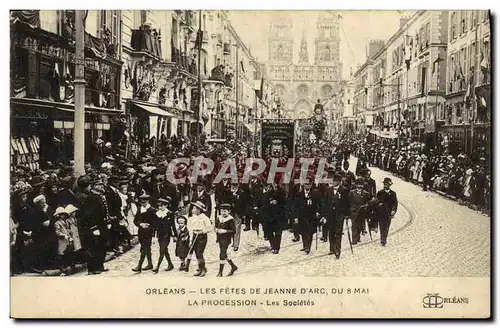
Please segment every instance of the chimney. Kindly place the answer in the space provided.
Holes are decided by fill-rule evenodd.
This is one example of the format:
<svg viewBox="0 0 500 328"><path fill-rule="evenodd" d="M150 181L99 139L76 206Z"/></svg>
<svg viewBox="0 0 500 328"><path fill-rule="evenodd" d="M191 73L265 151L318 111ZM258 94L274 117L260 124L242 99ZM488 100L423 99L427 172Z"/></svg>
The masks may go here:
<svg viewBox="0 0 500 328"><path fill-rule="evenodd" d="M368 53L368 58L371 59L384 47L385 43L383 40L372 40L369 42Z"/></svg>
<svg viewBox="0 0 500 328"><path fill-rule="evenodd" d="M404 25L408 22L410 18L407 16L402 16L400 19L400 25L399 27L400 29L403 28Z"/></svg>

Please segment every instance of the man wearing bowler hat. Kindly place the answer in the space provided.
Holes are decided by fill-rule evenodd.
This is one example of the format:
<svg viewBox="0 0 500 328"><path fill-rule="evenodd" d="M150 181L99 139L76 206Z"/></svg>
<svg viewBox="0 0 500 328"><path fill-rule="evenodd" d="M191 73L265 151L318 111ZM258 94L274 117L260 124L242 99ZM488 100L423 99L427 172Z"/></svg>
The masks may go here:
<svg viewBox="0 0 500 328"><path fill-rule="evenodd" d="M398 202L396 193L391 189L392 181L390 178L386 177L383 181L384 188L377 193L378 207L378 212L381 242L382 247L386 245L388 233L392 218L393 218L397 210L398 206Z"/></svg>

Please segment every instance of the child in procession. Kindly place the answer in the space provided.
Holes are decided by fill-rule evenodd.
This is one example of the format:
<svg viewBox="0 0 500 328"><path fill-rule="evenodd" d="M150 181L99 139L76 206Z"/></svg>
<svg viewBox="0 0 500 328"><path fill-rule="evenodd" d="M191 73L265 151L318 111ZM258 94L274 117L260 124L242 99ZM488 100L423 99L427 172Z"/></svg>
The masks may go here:
<svg viewBox="0 0 500 328"><path fill-rule="evenodd" d="M238 268L229 257L227 251L232 239L236 229L235 219L229 214L231 207L229 204L222 204L220 207L220 216L217 217L215 221L215 231L217 234L217 242L219 245L220 251L219 260L220 258L219 271L217 277L222 277L225 263L226 260L232 268L227 276L232 276Z"/></svg>
<svg viewBox="0 0 500 328"><path fill-rule="evenodd" d="M177 240L175 254L181 261L181 265L178 271L188 271L188 268L186 266L186 258L188 255L190 243L190 236L189 231L187 227L187 219L184 215L177 218L177 222L178 226L177 231L178 235Z"/></svg>

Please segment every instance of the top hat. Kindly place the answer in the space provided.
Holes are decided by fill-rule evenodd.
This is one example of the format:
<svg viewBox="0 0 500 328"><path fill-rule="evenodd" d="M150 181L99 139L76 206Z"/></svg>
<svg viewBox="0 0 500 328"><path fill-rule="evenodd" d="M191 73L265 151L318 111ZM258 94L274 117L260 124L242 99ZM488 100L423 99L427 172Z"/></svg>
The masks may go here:
<svg viewBox="0 0 500 328"><path fill-rule="evenodd" d="M204 204L200 201L195 201L197 202L192 203L192 205L198 208L203 212L206 212L206 208Z"/></svg>
<svg viewBox="0 0 500 328"><path fill-rule="evenodd" d="M364 183L363 179L359 178L355 180L355 185L359 185L364 184Z"/></svg>
<svg viewBox="0 0 500 328"><path fill-rule="evenodd" d="M46 181L42 178L44 177L38 176L34 176L31 181L30 183L32 187L37 187L42 185L46 183Z"/></svg>

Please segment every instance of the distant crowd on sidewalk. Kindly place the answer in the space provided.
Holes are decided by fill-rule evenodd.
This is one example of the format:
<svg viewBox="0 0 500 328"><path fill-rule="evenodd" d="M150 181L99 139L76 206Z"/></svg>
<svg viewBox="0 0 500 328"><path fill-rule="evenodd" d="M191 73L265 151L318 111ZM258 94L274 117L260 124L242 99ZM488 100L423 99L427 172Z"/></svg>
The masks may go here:
<svg viewBox="0 0 500 328"><path fill-rule="evenodd" d="M424 143L416 142L408 143L398 150L396 146L384 145L378 142L358 141L356 154L360 161L392 173L408 181L422 186L424 190L436 191L456 200L465 205L489 215L491 210L491 174L488 154L484 148L478 148L472 157L464 153L453 155L446 148L439 153L434 149L426 147Z"/></svg>

